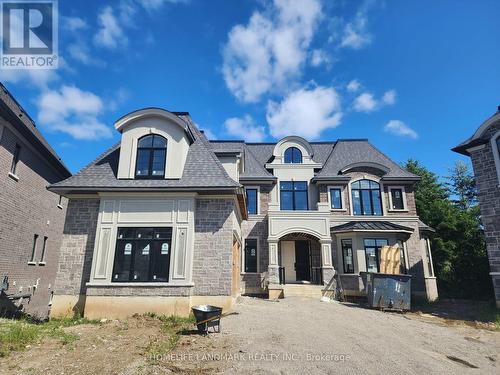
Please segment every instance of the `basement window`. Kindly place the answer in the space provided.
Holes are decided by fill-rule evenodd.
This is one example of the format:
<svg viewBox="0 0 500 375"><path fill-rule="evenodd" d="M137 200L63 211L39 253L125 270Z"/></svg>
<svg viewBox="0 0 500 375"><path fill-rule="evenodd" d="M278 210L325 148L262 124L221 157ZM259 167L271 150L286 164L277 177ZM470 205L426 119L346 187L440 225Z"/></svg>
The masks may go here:
<svg viewBox="0 0 500 375"><path fill-rule="evenodd" d="M156 228L138 228L122 227L118 229L112 280L114 282L168 282L169 278L170 257L171 253L172 231L172 227Z"/></svg>

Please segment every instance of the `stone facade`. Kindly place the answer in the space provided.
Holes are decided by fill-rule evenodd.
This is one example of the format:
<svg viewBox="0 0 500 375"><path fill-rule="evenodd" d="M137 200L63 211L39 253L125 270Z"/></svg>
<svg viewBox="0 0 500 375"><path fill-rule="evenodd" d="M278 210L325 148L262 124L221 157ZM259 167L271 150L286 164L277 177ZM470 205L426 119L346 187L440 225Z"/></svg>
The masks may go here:
<svg viewBox="0 0 500 375"><path fill-rule="evenodd" d="M99 209L100 199L69 199L66 221L64 228L62 242L60 252L60 258L55 287L55 293L58 295L72 295L77 296L86 294L86 284L89 280L93 254Z"/></svg>
<svg viewBox="0 0 500 375"><path fill-rule="evenodd" d="M486 239L487 249L492 279L497 307L500 307L500 187L500 182L498 176L491 142L487 142L484 147L480 147L470 150L471 157L478 191L478 196L481 212L481 217L484 227L484 232ZM500 124L498 124L489 127L484 134L482 138L489 139L500 130Z"/></svg>
<svg viewBox="0 0 500 375"><path fill-rule="evenodd" d="M210 296L219 295L231 296L232 274L232 245L234 236L232 214L236 207L234 201L229 199L196 199L195 222L195 241L194 246L193 269L194 295L206 295Z"/></svg>
<svg viewBox="0 0 500 375"><path fill-rule="evenodd" d="M0 278L8 277L8 285L7 294L15 296L23 295L31 297L13 300L16 305L29 314L45 319L49 312L59 258L59 252L67 204L67 200L63 198L59 204L59 196L45 189L49 184L57 182L65 178L41 152L39 146L35 146L17 131L16 127L7 121L4 117L0 117L0 252ZM16 144L20 146L19 160L14 176L10 172ZM32 255L35 234L38 235L34 257ZM45 252L42 260L44 237L46 237Z"/></svg>

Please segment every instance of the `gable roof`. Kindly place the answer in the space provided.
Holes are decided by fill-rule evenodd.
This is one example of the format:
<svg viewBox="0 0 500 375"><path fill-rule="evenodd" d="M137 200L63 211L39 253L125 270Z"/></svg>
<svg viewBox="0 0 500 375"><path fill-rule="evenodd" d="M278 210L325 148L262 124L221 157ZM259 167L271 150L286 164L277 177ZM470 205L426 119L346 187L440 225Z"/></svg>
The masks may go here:
<svg viewBox="0 0 500 375"><path fill-rule="evenodd" d="M72 175L60 157L50 145L37 128L35 123L4 85L0 83L0 110L2 115L30 142L35 145L38 150L46 157L46 160L57 169L63 179Z"/></svg>
<svg viewBox="0 0 500 375"><path fill-rule="evenodd" d="M172 112L186 123L188 130L192 134L194 141L189 148L182 177L177 179L142 180L132 179L118 179L117 175L120 150L120 143L116 144L109 149L75 175L63 181L50 185L49 190L65 193L69 192L102 191L149 191L153 190L166 191L228 190L232 190L242 187L239 183L230 178L226 171L212 150L206 137L193 124L188 113L184 112Z"/></svg>

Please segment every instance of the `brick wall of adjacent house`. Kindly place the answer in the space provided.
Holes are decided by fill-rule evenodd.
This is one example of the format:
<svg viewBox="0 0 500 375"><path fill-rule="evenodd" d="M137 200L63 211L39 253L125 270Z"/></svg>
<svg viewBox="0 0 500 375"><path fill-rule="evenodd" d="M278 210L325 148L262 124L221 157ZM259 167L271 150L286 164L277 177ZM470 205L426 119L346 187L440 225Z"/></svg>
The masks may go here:
<svg viewBox="0 0 500 375"><path fill-rule="evenodd" d="M68 205L66 221L65 223L60 250L60 258L57 273L55 294L60 295L73 295L75 296L85 294L86 290L85 284L90 280L90 272L96 232L100 199L70 199Z"/></svg>
<svg viewBox="0 0 500 375"><path fill-rule="evenodd" d="M481 217L484 227L490 268L490 272L495 273L500 273L500 183L497 173L492 146L489 141L484 148L478 149L471 151L471 156L478 192L478 198L481 210ZM500 306L500 275L492 275L492 279L497 305ZM491 126L485 133L483 137L490 139L494 134L500 130L500 123L495 126Z"/></svg>
<svg viewBox="0 0 500 375"><path fill-rule="evenodd" d="M62 199L62 208L58 208L59 196L47 190L47 186L63 179L59 172L19 134L0 117L0 176L0 279L8 275L9 285L7 294L32 293L31 299L17 300L27 313L43 318L47 317L50 308L49 303L53 290L59 256L59 250L67 204L66 199ZM20 156L16 171L17 181L9 175L16 143L21 146ZM38 235L37 245L33 264L28 264L31 258L35 233ZM45 265L40 264L44 237L48 237L44 257Z"/></svg>
<svg viewBox="0 0 500 375"><path fill-rule="evenodd" d="M232 213L236 208L234 200L230 199L197 199L195 213L195 235L193 261L193 276L194 288L193 295L231 295L232 271L232 258L233 226Z"/></svg>

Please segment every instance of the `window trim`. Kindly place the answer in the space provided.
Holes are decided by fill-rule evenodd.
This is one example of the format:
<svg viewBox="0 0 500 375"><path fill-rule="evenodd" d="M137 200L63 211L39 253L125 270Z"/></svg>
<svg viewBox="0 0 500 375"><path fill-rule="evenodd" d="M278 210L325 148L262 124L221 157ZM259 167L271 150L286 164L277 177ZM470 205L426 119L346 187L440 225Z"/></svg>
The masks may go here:
<svg viewBox="0 0 500 375"><path fill-rule="evenodd" d="M498 146L497 145L497 140L500 140L500 130L495 133L491 139L491 145L494 157L494 159L497 175L497 187L500 187L500 151Z"/></svg>
<svg viewBox="0 0 500 375"><path fill-rule="evenodd" d="M167 170L167 163L168 143L168 139L162 135L155 133L150 133L137 138L137 143L135 157L134 175L134 179L147 180L158 180L165 179ZM151 150L150 151L148 169L148 175L144 175L140 176L137 175L137 168L139 157L139 151L143 149ZM155 151L159 151L160 150L164 150L165 154L163 174L153 176L152 173L154 155ZM139 144L142 139L150 136L156 137L154 136L160 137L164 139L166 144L165 148L153 147L140 147Z"/></svg>
<svg viewBox="0 0 500 375"><path fill-rule="evenodd" d="M350 275L354 274L356 273L355 260L354 262L355 256L354 243L354 239L352 238L342 238L341 240L340 238L341 244L340 249L341 247L343 270L343 274ZM352 268L353 268L352 272L348 272L346 271L346 267L344 249L344 241L349 241L351 242L352 260Z"/></svg>
<svg viewBox="0 0 500 375"><path fill-rule="evenodd" d="M285 180L281 181L281 179L278 183L279 189L279 203L280 211L293 211L291 212L300 211L309 211L309 185L308 181L304 181L300 180L301 181L289 180ZM295 207L295 191L293 187L295 183L299 183L302 182L306 184L306 189L304 190L299 190L300 192L304 192L305 190L306 196L306 202L307 206L305 210L297 210ZM281 185L284 182L288 182L292 183L292 190L284 190L287 192L292 192L292 201L293 209L291 210L286 210L282 209L282 201L281 196L282 192Z"/></svg>
<svg viewBox="0 0 500 375"><path fill-rule="evenodd" d="M427 266L431 265L430 266L430 270L432 271L432 274L429 274L429 270L428 267L424 267L426 271L424 273L425 278L436 278L433 263L431 246L429 238L425 237L424 240L425 241L424 245L424 249L426 261L430 262Z"/></svg>
<svg viewBox="0 0 500 375"><path fill-rule="evenodd" d="M367 176L363 176L351 182L348 185L350 212L351 216L362 216L371 217L375 216L378 217L385 216L386 212L385 205L385 200L383 192L384 192L384 184L379 180ZM380 185L379 186L381 204L381 208L382 212L381 215L355 215L354 212L354 201L352 195L352 184L362 180L367 180L375 182ZM354 189L357 190L359 189Z"/></svg>
<svg viewBox="0 0 500 375"><path fill-rule="evenodd" d="M346 188L342 185L328 185L327 188L328 203L329 205L330 211L344 212L347 211L347 210L344 199L344 188ZM332 208L331 205L331 192L329 192L333 189L337 189L341 191L340 192L341 208Z"/></svg>
<svg viewBox="0 0 500 375"><path fill-rule="evenodd" d="M405 186L401 185L402 186L388 186L389 206L388 211L391 212L408 212L407 199L406 195ZM392 190L401 190L402 194L403 208L401 209L397 209L393 208L392 194Z"/></svg>
<svg viewBox="0 0 500 375"><path fill-rule="evenodd" d="M41 251L40 261L37 263L40 265L46 265L45 259L46 255L47 246L48 240L48 236L43 236L42 253Z"/></svg>
<svg viewBox="0 0 500 375"><path fill-rule="evenodd" d="M390 246L389 244L389 240L388 238L376 237L364 237L362 238L363 244L363 249L365 253L365 272L370 272L372 271L368 271L368 266L366 249L367 247L365 243L366 240L375 240L375 245L377 240L385 240L387 244L382 246ZM376 245L375 246L375 251L377 266L377 273L381 272L380 271L380 258L379 253L377 250L378 246Z"/></svg>
<svg viewBox="0 0 500 375"><path fill-rule="evenodd" d="M34 265L36 264L35 259L36 255L37 243L39 236L38 234L34 234L33 237L33 244L30 258L28 262L29 265Z"/></svg>
<svg viewBox="0 0 500 375"><path fill-rule="evenodd" d="M14 152L12 157L10 169L8 175L17 182L19 178L16 172L17 172L17 167L20 159L21 147L22 146L17 143L16 142Z"/></svg>
<svg viewBox="0 0 500 375"><path fill-rule="evenodd" d="M260 274L260 249L259 238L257 237L248 237L243 240L243 246L241 247L242 251L241 262L241 274ZM257 261L256 268L256 272L247 272L245 271L246 255L246 241L248 240L254 240L256 241Z"/></svg>
<svg viewBox="0 0 500 375"><path fill-rule="evenodd" d="M62 201L63 197L62 195L59 195L59 199L57 207L60 209L63 209Z"/></svg>
<svg viewBox="0 0 500 375"><path fill-rule="evenodd" d="M246 198L246 191L249 190L257 190L257 198L256 196L257 202L257 207L256 209L257 213L255 214L247 214L250 216L255 216L260 215L261 211L260 210L260 186L256 185L250 185L244 187L245 193L245 200Z"/></svg>

